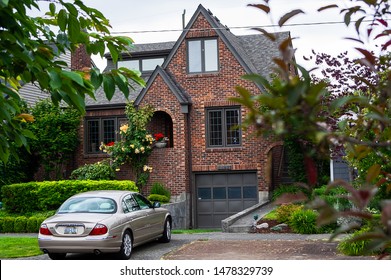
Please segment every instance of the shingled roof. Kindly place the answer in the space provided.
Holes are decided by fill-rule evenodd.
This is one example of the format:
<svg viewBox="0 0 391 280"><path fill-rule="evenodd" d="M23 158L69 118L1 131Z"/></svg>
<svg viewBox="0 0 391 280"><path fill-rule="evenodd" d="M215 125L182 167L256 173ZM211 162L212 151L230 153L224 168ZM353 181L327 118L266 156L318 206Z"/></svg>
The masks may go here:
<svg viewBox="0 0 391 280"><path fill-rule="evenodd" d="M214 16L210 11L206 9L200 4L177 41L173 42L165 42L146 44L135 44L133 48L129 50L129 54L124 54L124 57L128 56L135 57L166 53L168 56L161 68L159 67L151 74L144 76L148 86L148 81L152 75L156 78L156 70L162 75L168 75L164 70L185 38L188 31L200 14L201 14L208 20L219 36L232 52L247 73L257 73L268 78L273 71L273 58L280 57L279 48L279 44L290 37L290 32L285 32L275 33L276 41L271 41L265 34L243 35L235 35ZM128 102L122 93L117 89L112 100L107 101L102 88L96 92L96 101L90 99L86 101L86 106L93 106L123 104ZM135 86L135 90L129 96L129 101L135 100L143 90L140 86ZM114 68L110 55L106 54L108 61L106 71ZM177 93L185 99L190 102L186 93ZM170 82L169 76L165 76L168 82Z"/></svg>

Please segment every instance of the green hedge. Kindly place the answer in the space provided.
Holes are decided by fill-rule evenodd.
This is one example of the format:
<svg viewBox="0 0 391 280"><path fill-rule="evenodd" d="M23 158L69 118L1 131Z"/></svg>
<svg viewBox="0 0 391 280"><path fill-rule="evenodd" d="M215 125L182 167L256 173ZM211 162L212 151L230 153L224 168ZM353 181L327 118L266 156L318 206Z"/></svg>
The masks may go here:
<svg viewBox="0 0 391 280"><path fill-rule="evenodd" d="M33 182L8 185L2 187L2 191L4 207L9 213L25 213L39 211L56 210L66 199L75 194L93 190L120 190L139 191L133 181L111 181L75 180L65 180L63 181L55 181Z"/></svg>
<svg viewBox="0 0 391 280"><path fill-rule="evenodd" d="M38 233L41 224L45 219L45 217L40 217L36 216L28 217L22 216L16 217L10 216L6 216L4 217L0 217L0 233Z"/></svg>
<svg viewBox="0 0 391 280"><path fill-rule="evenodd" d="M168 203L170 199L166 196L164 195L154 194L150 194L152 195L148 196L148 200L155 202L155 201L163 203Z"/></svg>

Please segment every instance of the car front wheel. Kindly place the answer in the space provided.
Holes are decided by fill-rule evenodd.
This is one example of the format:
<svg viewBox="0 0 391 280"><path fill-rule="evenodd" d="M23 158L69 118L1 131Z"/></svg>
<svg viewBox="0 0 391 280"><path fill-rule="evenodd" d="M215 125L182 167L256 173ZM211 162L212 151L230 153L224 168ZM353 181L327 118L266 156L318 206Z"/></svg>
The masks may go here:
<svg viewBox="0 0 391 280"><path fill-rule="evenodd" d="M171 224L169 219L168 218L165 222L164 231L163 230L163 235L160 239L161 242L166 243L170 242L171 238Z"/></svg>
<svg viewBox="0 0 391 280"><path fill-rule="evenodd" d="M130 259L132 252L133 246L132 237L129 231L126 231L123 236L121 248L119 254L119 258L125 260Z"/></svg>

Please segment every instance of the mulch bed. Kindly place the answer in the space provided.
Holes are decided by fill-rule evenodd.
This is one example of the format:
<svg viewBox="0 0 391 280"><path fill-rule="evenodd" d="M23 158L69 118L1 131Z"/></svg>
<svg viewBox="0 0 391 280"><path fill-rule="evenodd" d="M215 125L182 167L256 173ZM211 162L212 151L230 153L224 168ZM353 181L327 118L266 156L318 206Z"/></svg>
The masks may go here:
<svg viewBox="0 0 391 280"><path fill-rule="evenodd" d="M281 223L275 220L264 219L260 219L257 223L259 225L263 223L268 223L269 227L267 228L258 229L257 228L256 233L294 233L293 231L289 226L281 227L281 230L272 230L272 228L280 224L282 224Z"/></svg>

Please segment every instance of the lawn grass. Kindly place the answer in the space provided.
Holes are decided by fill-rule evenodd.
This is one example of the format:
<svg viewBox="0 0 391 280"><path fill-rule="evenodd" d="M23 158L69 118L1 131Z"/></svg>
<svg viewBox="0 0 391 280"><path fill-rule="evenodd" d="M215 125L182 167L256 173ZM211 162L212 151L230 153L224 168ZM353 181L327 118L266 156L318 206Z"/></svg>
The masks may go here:
<svg viewBox="0 0 391 280"><path fill-rule="evenodd" d="M38 241L36 237L0 237L0 259L18 258L34 256L43 254L43 252L39 250Z"/></svg>
<svg viewBox="0 0 391 280"><path fill-rule="evenodd" d="M39 251L38 241L36 237L11 237L5 236L0 238L0 259L7 259L29 257L44 254L40 249ZM175 234L190 234L212 232L217 232L222 230L216 229L193 229L189 230L185 229L186 230L173 230L172 233Z"/></svg>

